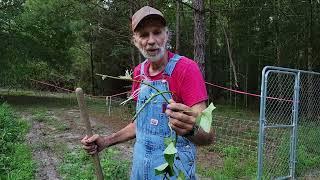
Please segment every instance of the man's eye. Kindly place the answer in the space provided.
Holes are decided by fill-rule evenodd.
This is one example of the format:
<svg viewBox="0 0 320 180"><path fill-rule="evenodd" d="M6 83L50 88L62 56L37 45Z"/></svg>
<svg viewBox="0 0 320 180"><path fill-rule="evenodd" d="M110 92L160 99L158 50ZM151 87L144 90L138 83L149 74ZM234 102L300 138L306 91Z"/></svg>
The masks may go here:
<svg viewBox="0 0 320 180"><path fill-rule="evenodd" d="M161 31L154 31L154 35L157 35L161 34Z"/></svg>
<svg viewBox="0 0 320 180"><path fill-rule="evenodd" d="M140 34L140 37L147 37L148 35L148 33L144 33Z"/></svg>

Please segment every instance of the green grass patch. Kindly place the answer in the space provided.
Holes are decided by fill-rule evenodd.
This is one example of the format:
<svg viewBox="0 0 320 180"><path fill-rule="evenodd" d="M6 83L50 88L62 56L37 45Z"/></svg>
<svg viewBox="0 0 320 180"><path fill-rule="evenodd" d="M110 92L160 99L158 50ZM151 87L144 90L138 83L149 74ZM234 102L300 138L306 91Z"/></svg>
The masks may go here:
<svg viewBox="0 0 320 180"><path fill-rule="evenodd" d="M64 131L69 129L69 125L65 123L58 122L56 118L56 117L53 116L49 114L46 108L34 108L32 112L32 120L34 121L46 123L48 125L59 131Z"/></svg>
<svg viewBox="0 0 320 180"><path fill-rule="evenodd" d="M217 166L213 167L209 169L204 169L200 164L198 170L201 175L215 179L254 179L256 178L257 162L257 156L256 152L249 151L246 147L220 145L216 145L218 146L213 150L219 153L223 159L223 163L221 167Z"/></svg>
<svg viewBox="0 0 320 180"><path fill-rule="evenodd" d="M1 104L0 107L0 169L0 179L34 179L35 166L32 157L31 149L25 143L25 136L29 129L30 128L27 122L23 121L16 116L11 108L6 104Z"/></svg>
<svg viewBox="0 0 320 180"><path fill-rule="evenodd" d="M301 123L298 127L298 138L296 150L296 169L295 173L296 177L303 177L307 174L312 170L320 170L320 147L319 149L320 141L320 126L315 123ZM270 132L267 139L266 146L274 150L264 154L264 174L269 178L274 178L282 176L288 176L290 169L289 170L290 157L290 148L291 144L290 141L291 133L289 130L275 131L268 130L272 132Z"/></svg>
<svg viewBox="0 0 320 180"><path fill-rule="evenodd" d="M77 149L66 153L60 166L59 171L62 178L67 180L90 179L94 179L95 175L93 163L91 156L87 155L85 151L81 149ZM112 148L108 148L98 155L100 155L100 160L102 167L105 179L115 180L122 179L129 179L129 162L125 160L122 160L118 158L120 152Z"/></svg>

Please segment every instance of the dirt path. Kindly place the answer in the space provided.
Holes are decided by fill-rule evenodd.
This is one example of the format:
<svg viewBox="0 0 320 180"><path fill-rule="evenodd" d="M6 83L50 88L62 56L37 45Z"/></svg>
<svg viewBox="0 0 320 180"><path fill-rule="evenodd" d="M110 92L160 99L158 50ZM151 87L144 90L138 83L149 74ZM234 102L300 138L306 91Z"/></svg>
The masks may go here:
<svg viewBox="0 0 320 180"><path fill-rule="evenodd" d="M45 180L50 179L48 180L64 179L58 173L59 164L63 160L63 156L65 152L81 147L80 142L85 133L85 125L80 120L80 113L77 107L63 108L46 108L42 114L42 119L33 114L38 110L23 109L19 112L26 120L30 121L31 129L27 137L29 143L33 150L33 157L36 163L37 161L36 179ZM126 126L130 121L125 121L120 118L110 117L102 113L90 112L90 119L92 127L95 133L104 134L110 134ZM222 163L221 158L214 153L206 151L204 148L198 148L198 157L197 161L206 169L217 163ZM121 153L121 159L132 160L133 141L120 144L115 146Z"/></svg>
<svg viewBox="0 0 320 180"><path fill-rule="evenodd" d="M37 162L36 179L49 180L63 179L59 176L58 169L58 164L62 161L64 152L72 150L81 147L80 142L85 133L84 123L80 122L80 112L75 108L50 108L45 111L43 119L39 119L29 110L22 110L20 113L24 119L30 121L31 127L30 131L27 136L27 140L32 148L34 161ZM104 134L109 134L114 132L127 124L127 122L115 119L102 117L104 115L91 114L90 119L95 133ZM132 153L132 142L129 142L114 146L121 152L122 159L131 159Z"/></svg>

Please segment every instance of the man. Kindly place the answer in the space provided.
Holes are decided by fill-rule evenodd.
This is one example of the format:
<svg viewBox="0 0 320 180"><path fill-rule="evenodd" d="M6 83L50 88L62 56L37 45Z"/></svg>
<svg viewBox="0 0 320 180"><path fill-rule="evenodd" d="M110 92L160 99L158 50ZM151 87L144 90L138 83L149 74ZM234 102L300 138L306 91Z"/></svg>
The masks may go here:
<svg viewBox="0 0 320 180"><path fill-rule="evenodd" d="M197 115L206 108L207 93L202 75L196 63L189 59L170 52L166 50L166 44L168 40L168 29L163 14L159 11L146 5L136 12L132 17L133 42L147 60L140 64L134 69L134 79L140 81L151 84L161 91L171 91L173 94L164 94L167 99L171 99L169 105L161 95L155 96L143 109L136 118L135 122L131 123L116 133L106 136L94 135L91 137L84 137L81 142L89 154L93 154L113 145L136 138L134 149L131 179L163 179L163 176L155 176L154 168L164 163L163 152L165 148L164 141L164 137L170 137L171 133L171 129L178 135L177 146L179 159L175 161L175 171L181 170L185 175L187 179L195 179L195 144L202 145L211 143L213 139L211 134L206 133L195 125ZM132 88L132 92L140 91L137 99L137 112L150 96L157 93L154 89L139 82L134 82Z"/></svg>

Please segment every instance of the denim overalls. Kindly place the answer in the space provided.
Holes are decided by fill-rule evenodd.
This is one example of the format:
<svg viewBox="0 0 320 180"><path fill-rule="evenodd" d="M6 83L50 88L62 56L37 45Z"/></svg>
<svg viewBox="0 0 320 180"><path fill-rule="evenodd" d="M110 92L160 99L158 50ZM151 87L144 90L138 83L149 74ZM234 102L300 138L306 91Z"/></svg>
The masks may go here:
<svg viewBox="0 0 320 180"><path fill-rule="evenodd" d="M168 126L168 117L165 113L165 109L167 104L162 96L158 95L149 102L139 114L136 119L136 141L134 147L132 172L131 173L131 180L138 180L163 179L163 175L155 176L155 172L154 168L166 162L165 161L163 154L165 147L164 142L164 138L170 136L170 129ZM187 179L195 179L195 157L196 151L195 146L190 140L178 135L177 146L178 153L180 160L175 160L175 167L176 175L178 175L178 169L184 173ZM171 76L176 64L180 60L180 55L174 55L168 62L165 68L162 80L151 81L149 80L142 80L145 82L151 84L161 91L168 91L169 89L167 79ZM138 111L150 96L157 93L155 90L141 83L140 87L141 89L138 98L136 110ZM141 74L143 78L145 61L141 66ZM172 98L171 94L164 94L168 100ZM170 179L177 179L174 176Z"/></svg>

